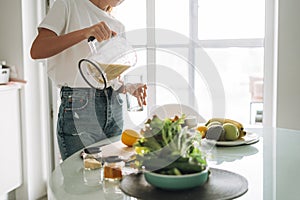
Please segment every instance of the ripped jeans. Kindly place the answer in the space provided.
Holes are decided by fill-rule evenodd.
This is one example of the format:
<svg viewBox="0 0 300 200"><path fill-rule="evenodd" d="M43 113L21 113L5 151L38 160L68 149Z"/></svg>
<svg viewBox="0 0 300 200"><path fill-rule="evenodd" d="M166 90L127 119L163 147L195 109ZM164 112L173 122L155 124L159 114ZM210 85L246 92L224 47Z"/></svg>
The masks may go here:
<svg viewBox="0 0 300 200"><path fill-rule="evenodd" d="M122 134L123 123L122 100L118 93L114 91L111 87L106 89L103 91L90 88L78 88L62 87L60 92L61 98L61 102L58 115L57 128L57 135L58 143L62 159L64 160L71 155L87 146L88 146L106 138Z"/></svg>

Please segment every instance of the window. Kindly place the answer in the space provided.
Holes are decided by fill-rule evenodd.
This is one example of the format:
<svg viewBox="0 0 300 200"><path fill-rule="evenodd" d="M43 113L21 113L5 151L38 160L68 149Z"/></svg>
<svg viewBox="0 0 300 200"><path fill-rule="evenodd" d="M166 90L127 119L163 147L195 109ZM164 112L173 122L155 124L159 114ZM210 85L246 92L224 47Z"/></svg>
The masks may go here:
<svg viewBox="0 0 300 200"><path fill-rule="evenodd" d="M144 0L127 0L129 1L125 1L119 5L119 6L114 9L112 14L124 24L127 30L128 31L137 29L146 28L146 1Z"/></svg>
<svg viewBox="0 0 300 200"><path fill-rule="evenodd" d="M264 53L264 49L263 42L264 38L265 16L265 2L261 0L228 0L224 1L220 0L199 0L194 3L198 3L197 24L197 41L203 45L205 50L213 61L218 71L221 75L224 87L226 100L226 108L225 115L230 118L238 119L244 123L250 123L260 122L260 115L262 111L262 94L263 84L254 83L257 88L254 88L259 96L259 100L260 106L253 110L251 106L254 100L253 93L253 89L251 78L262 79L263 75Z"/></svg>
<svg viewBox="0 0 300 200"><path fill-rule="evenodd" d="M243 123L254 122L249 116L255 116L258 110L251 112L250 107L252 102L250 79L254 77L263 78L264 50L264 23L265 1L259 0L191 0L187 1L177 0L165 0L161 1L149 0L131 0L125 1L115 9L115 14L125 25L129 34L129 39L141 55L137 67L142 66L147 79L152 83L148 100L148 111L155 105L178 102L197 107L201 115L208 120L210 117L223 115L229 118L237 119ZM258 89L262 91L262 85L258 85Z"/></svg>
<svg viewBox="0 0 300 200"><path fill-rule="evenodd" d="M243 39L264 38L264 0L198 0L198 38L201 40L222 39Z"/></svg>

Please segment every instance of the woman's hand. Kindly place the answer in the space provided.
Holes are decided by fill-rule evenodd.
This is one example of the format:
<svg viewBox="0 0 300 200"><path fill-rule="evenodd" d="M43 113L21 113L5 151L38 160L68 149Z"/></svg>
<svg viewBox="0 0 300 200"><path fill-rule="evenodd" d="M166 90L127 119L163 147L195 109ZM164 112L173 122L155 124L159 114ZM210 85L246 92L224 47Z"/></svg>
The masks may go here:
<svg viewBox="0 0 300 200"><path fill-rule="evenodd" d="M92 36L96 38L98 42L103 42L101 41L107 40L111 38L111 36L115 36L116 34L116 32L112 31L107 24L103 21L88 28L86 28L86 32L85 34L86 38L88 38Z"/></svg>
<svg viewBox="0 0 300 200"><path fill-rule="evenodd" d="M129 83L125 85L125 93L127 92L137 98L138 102L140 106L145 105L146 105L147 88L146 84L141 83L137 83L133 84L131 83Z"/></svg>

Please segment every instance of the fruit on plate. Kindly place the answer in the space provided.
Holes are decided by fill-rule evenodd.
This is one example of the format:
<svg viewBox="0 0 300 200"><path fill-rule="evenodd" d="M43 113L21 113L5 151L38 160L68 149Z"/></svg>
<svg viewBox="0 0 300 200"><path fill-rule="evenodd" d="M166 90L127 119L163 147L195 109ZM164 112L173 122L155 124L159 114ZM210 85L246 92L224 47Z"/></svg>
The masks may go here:
<svg viewBox="0 0 300 200"><path fill-rule="evenodd" d="M218 121L213 121L211 122L206 125L207 127L208 128L215 125L222 125L222 123Z"/></svg>
<svg viewBox="0 0 300 200"><path fill-rule="evenodd" d="M140 138L141 138L141 135L136 131L131 129L127 129L122 132L121 139L122 143L130 147L132 147L136 141Z"/></svg>
<svg viewBox="0 0 300 200"><path fill-rule="evenodd" d="M239 133L239 137L236 139L238 139L246 135L246 131L245 133L244 128L242 124L243 123L238 122L238 121L226 118L212 118L206 122L205 126L209 127L210 126L216 123L216 122L222 124L220 125L224 125L226 123L230 123L235 125L238 129Z"/></svg>
<svg viewBox="0 0 300 200"><path fill-rule="evenodd" d="M225 131L222 125L214 125L209 127L206 133L206 138L209 139L214 140L221 141L225 140Z"/></svg>
<svg viewBox="0 0 300 200"><path fill-rule="evenodd" d="M239 130L237 126L233 124L228 122L229 123L225 123L223 124L223 128L225 131L225 140L232 141L236 140L238 139L240 134Z"/></svg>
<svg viewBox="0 0 300 200"><path fill-rule="evenodd" d="M208 130L207 126L199 126L195 129L201 134L202 138L205 138L207 130Z"/></svg>

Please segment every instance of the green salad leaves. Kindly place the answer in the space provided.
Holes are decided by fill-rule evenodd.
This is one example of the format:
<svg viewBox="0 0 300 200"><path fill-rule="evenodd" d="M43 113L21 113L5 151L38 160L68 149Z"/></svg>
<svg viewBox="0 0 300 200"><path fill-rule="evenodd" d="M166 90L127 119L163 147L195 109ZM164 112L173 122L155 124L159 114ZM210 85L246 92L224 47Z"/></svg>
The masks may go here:
<svg viewBox="0 0 300 200"><path fill-rule="evenodd" d="M174 119L167 118L163 120L159 118L155 115L145 123L145 127L141 132L143 137L137 141L134 145L137 154L136 161L136 165L149 171L153 171L162 174L176 175L189 174L203 171L207 166L206 158L200 148L201 142L201 134L195 131L190 130L186 127L184 127L184 123L185 115L180 116L182 117L175 116Z"/></svg>

